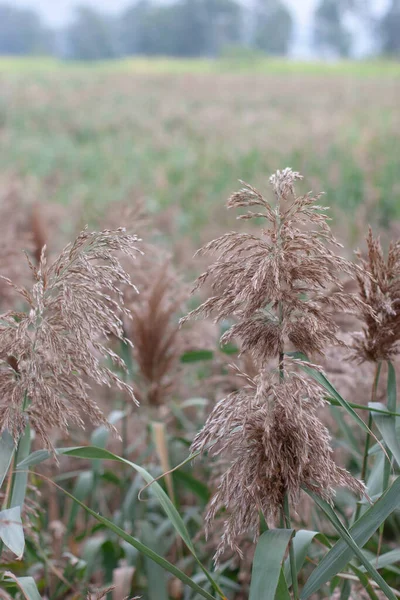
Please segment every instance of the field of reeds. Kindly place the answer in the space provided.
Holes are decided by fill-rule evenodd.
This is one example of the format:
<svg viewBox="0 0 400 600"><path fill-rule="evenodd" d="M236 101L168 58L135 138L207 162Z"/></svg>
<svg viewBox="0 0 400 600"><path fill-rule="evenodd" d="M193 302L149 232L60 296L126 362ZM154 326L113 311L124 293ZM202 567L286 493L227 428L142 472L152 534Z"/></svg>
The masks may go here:
<svg viewBox="0 0 400 600"><path fill-rule="evenodd" d="M339 64L331 67L255 60L253 65L222 61L128 61L88 66L0 59L0 498L0 598L66 600L78 599L215 600L395 599L400 597L400 449L397 399L400 329L400 133L398 64L392 63Z"/></svg>

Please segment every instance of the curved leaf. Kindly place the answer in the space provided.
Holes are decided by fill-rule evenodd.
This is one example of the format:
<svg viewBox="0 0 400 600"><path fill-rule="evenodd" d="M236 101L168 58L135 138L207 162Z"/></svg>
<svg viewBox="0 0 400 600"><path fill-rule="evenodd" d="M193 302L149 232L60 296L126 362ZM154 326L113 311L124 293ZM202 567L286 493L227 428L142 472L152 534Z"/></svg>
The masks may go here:
<svg viewBox="0 0 400 600"><path fill-rule="evenodd" d="M149 558L183 582L200 595L208 600L216 600L210 593L203 589L181 570L135 538L128 534L122 529L106 518L95 512L64 489L58 486L57 486L64 494L73 500L83 508L87 512L98 521L130 545L134 547L145 556Z"/></svg>
<svg viewBox="0 0 400 600"><path fill-rule="evenodd" d="M389 598L394 598L393 594L360 549L365 545L379 527L393 511L400 507L400 476L395 481L377 501L374 505L369 508L348 531L342 524L329 504L321 500L311 492L307 490L308 494L317 502L342 537L324 557L308 579L302 593L301 598L306 599L346 566L355 554L372 578L380 585L382 590L386 587L389 591L385 591ZM379 583L375 577L378 575Z"/></svg>
<svg viewBox="0 0 400 600"><path fill-rule="evenodd" d="M316 531L298 530L296 533L292 543L296 564L296 571L299 573L305 561L311 544L315 537L319 537L329 548L330 545L325 536ZM284 572L286 580L289 586L292 584L289 558L287 558L284 565Z"/></svg>
<svg viewBox="0 0 400 600"><path fill-rule="evenodd" d="M13 439L9 432L6 430L0 435L0 489L10 466L13 455L15 448Z"/></svg>
<svg viewBox="0 0 400 600"><path fill-rule="evenodd" d="M26 600L42 600L37 588L35 581L32 577L17 577L11 572L5 572L4 576L10 580L14 581L18 587L21 591L23 595Z"/></svg>
<svg viewBox="0 0 400 600"><path fill-rule="evenodd" d="M152 489L175 529L182 539L194 557L199 566L203 571L213 587L222 598L223 596L221 590L208 571L202 564L197 555L191 539L183 520L171 500L159 484L155 481L153 476L144 468L128 460L118 456L104 449L91 446L85 446L81 447L56 449L56 454L72 456L89 459L113 460L127 464L137 471L149 485L152 485ZM19 468L37 464L49 458L50 454L46 451L33 452L29 458L18 465ZM189 457L188 460L193 457Z"/></svg>
<svg viewBox="0 0 400 600"><path fill-rule="evenodd" d="M19 558L21 558L24 552L25 541L21 518L21 512L20 505L12 508L3 510L0 513L0 538L7 547Z"/></svg>
<svg viewBox="0 0 400 600"><path fill-rule="evenodd" d="M359 426L366 432L375 438L367 425L359 416L352 407L339 393L326 377L324 374L306 365L300 365L300 369L305 372L322 386L348 413ZM289 352L288 355L306 362L308 362L308 357L304 354L300 352Z"/></svg>
<svg viewBox="0 0 400 600"><path fill-rule="evenodd" d="M294 533L293 529L275 529L264 532L260 537L257 545L253 562L249 600L274 600L281 572L281 565L289 542Z"/></svg>
<svg viewBox="0 0 400 600"><path fill-rule="evenodd" d="M387 447L395 458L396 462L400 465L400 441L399 441L396 429L396 417L392 416L388 411L384 412L385 406L381 403L371 403L367 404L372 408L378 408L382 409L382 413L372 413L373 419Z"/></svg>

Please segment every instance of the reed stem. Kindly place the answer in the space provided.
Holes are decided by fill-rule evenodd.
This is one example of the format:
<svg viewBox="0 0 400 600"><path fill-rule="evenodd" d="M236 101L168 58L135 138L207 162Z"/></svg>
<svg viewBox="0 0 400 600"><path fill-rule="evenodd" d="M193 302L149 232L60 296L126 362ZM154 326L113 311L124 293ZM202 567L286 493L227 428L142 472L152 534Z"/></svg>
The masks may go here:
<svg viewBox="0 0 400 600"><path fill-rule="evenodd" d="M299 600L299 594L296 563L292 537L289 543L289 558L291 574L292 581L293 595L293 600ZM283 511L285 523L287 529L291 529L291 524L289 502L288 494L285 495Z"/></svg>
<svg viewBox="0 0 400 600"><path fill-rule="evenodd" d="M362 466L361 475L361 480L365 481L367 475L368 461L368 456L370 445L371 434L368 432L366 437L364 449ZM378 362L375 369L375 374L371 392L371 402L376 402L377 392L382 363ZM373 423L372 413L370 410L368 420L368 426L369 430L371 430ZM355 520L356 522L360 515L361 508L361 504L358 504L356 509Z"/></svg>

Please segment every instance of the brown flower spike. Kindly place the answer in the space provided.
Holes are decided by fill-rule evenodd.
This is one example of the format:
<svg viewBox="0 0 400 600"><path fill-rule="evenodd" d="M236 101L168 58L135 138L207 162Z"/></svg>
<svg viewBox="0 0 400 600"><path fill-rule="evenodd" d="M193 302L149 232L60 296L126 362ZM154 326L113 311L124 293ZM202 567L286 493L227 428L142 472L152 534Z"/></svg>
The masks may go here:
<svg viewBox="0 0 400 600"><path fill-rule="evenodd" d="M363 302L361 308L360 315L364 323L363 334L355 336L354 342L355 356L360 362L367 361L379 362L386 360L390 360L400 352L400 242L391 242L386 261L379 238L374 238L370 227L367 238L368 260L363 260L359 251L357 253L362 269L357 273L360 297Z"/></svg>
<svg viewBox="0 0 400 600"><path fill-rule="evenodd" d="M81 415L85 415L93 424L108 423L94 400L90 396L90 380L99 385L116 385L134 398L132 388L121 380L103 361L108 360L123 368L124 362L104 344L109 334L125 341L122 316L130 314L122 303L121 285L134 286L114 254L121 251L133 258L138 251L136 247L137 237L126 233L124 229L97 232L82 231L73 244L67 246L53 264L47 266L44 248L38 268L31 264L35 282L31 291L14 286L28 306L27 312L10 311L0 316L0 385L2 392L0 403L0 432L7 428L16 441L24 430L27 418L47 447L51 449L50 432L55 426L66 432L71 422L83 427L84 422Z"/></svg>
<svg viewBox="0 0 400 600"><path fill-rule="evenodd" d="M274 522L281 511L286 494L294 505L304 484L325 500L332 500L335 486L346 485L359 494L365 487L345 470L338 467L333 460L329 433L316 416L316 412L323 402L323 393L317 384L289 369L296 361L283 357L287 342L303 353L321 353L328 344L341 344L333 317L335 310L354 310L361 304L357 298L343 292L338 272L354 273L354 267L346 260L336 255L326 244L338 245L327 224L326 209L318 205L312 194L296 197L293 184L302 177L288 168L272 176L270 180L277 200L275 208L255 189L247 185L228 200L228 208L259 206L261 212L250 212L238 218L263 218L268 222L261 235L229 233L209 243L202 252L217 252L219 257L198 280L196 288L209 279L215 294L185 318L214 315L217 320L233 317L238 321L221 338L222 344L236 337L243 352L250 352L260 367L260 374L253 379L246 377L248 385L217 403L192 446L192 451L207 451L231 462L223 475L217 492L211 501L206 518L207 527L220 509L228 508L228 516L216 559L222 554L227 546L239 552L238 537L249 530L257 537L260 510L268 522ZM276 357L279 369L266 374L266 363L272 357ZM328 296L325 292L331 285L338 290Z"/></svg>
<svg viewBox="0 0 400 600"><path fill-rule="evenodd" d="M242 352L249 352L262 364L267 359L280 353L288 340L297 350L306 353L322 353L327 345L341 343L337 336L338 328L332 317L335 311L353 311L361 304L355 295L344 293L339 275L342 271L353 275L355 267L348 261L336 255L326 244L340 246L333 236L327 223L326 208L316 204L321 195L314 197L310 194L294 197L294 183L303 177L288 168L272 176L270 180L278 202L275 208L255 189L247 185L228 200L228 208L259 206L262 212L249 212L238 217L248 219L259 217L267 220L267 226L260 235L231 232L209 243L199 253L218 253L219 257L197 281L196 289L209 279L215 294L187 316L185 320L192 317L215 315L216 321L234 316L238 321L222 337L221 342L226 343L234 337L240 339ZM329 295L325 293L328 286L336 287L337 291Z"/></svg>

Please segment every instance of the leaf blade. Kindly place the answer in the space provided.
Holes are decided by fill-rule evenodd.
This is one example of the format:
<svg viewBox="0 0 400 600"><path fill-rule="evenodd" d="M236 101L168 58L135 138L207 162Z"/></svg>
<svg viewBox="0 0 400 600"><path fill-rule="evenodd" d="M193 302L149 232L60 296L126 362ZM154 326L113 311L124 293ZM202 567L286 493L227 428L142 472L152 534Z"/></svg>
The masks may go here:
<svg viewBox="0 0 400 600"><path fill-rule="evenodd" d="M257 545L253 562L249 600L274 600L282 570L281 565L288 545L294 533L293 529L275 529L264 532L260 537Z"/></svg>
<svg viewBox="0 0 400 600"><path fill-rule="evenodd" d="M371 565L365 566L369 562L360 550L391 513L400 506L400 476L377 501L374 505L369 508L348 531L344 527L328 504L323 502L311 492L307 490L308 494L316 501L334 525L337 530L351 538L350 548L349 539L345 540L343 536L324 557L308 579L304 587L301 598L306 599L347 565L355 553L372 578ZM391 590L388 597L393 598ZM378 572L374 569L374 578Z"/></svg>

